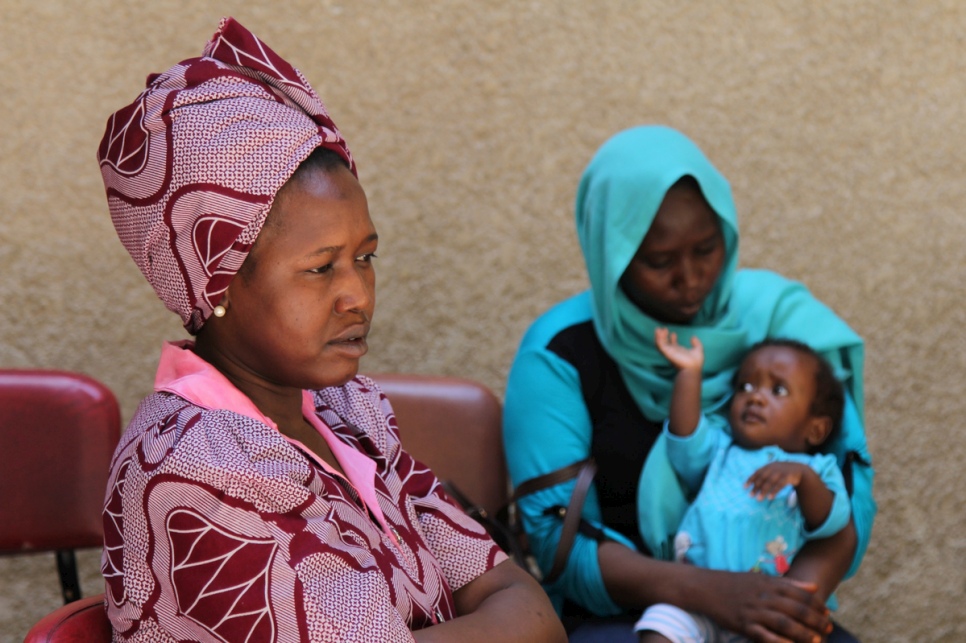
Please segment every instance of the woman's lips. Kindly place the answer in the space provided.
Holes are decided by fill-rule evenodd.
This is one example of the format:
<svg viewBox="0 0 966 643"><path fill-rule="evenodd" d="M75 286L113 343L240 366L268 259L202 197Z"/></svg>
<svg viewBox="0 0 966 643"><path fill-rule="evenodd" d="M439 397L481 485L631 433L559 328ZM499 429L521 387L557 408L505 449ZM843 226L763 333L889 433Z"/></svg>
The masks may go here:
<svg viewBox="0 0 966 643"><path fill-rule="evenodd" d="M367 339L368 327L361 324L348 329L330 341L329 345L338 351L348 356L357 358L363 356L368 350Z"/></svg>
<svg viewBox="0 0 966 643"><path fill-rule="evenodd" d="M360 337L334 340L328 343L335 350L347 356L357 358L361 357L367 353L368 349L366 338L364 336Z"/></svg>
<svg viewBox="0 0 966 643"><path fill-rule="evenodd" d="M686 316L691 317L695 316L700 310L703 302L700 301L695 303L684 303L679 306L679 310L682 314Z"/></svg>

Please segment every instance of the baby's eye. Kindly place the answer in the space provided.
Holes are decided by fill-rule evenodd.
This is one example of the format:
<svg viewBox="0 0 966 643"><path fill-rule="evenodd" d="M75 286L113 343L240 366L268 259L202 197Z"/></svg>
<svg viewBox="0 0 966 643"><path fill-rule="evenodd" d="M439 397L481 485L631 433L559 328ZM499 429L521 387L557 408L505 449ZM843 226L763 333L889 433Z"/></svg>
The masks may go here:
<svg viewBox="0 0 966 643"><path fill-rule="evenodd" d="M778 384L773 387L773 393L777 396L782 397L787 396L789 392L786 386Z"/></svg>
<svg viewBox="0 0 966 643"><path fill-rule="evenodd" d="M750 393L754 390L753 384L749 382L742 382L737 385L737 392Z"/></svg>

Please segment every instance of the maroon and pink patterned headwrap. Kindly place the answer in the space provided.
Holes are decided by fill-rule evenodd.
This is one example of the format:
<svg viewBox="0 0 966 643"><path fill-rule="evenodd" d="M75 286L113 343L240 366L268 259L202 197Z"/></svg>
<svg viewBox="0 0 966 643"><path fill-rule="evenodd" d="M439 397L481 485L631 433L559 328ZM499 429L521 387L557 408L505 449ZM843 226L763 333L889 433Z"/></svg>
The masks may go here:
<svg viewBox="0 0 966 643"><path fill-rule="evenodd" d="M355 175L355 166L346 144L321 101L303 75L232 18L225 18L199 58L187 59L163 73L149 76L146 88L134 102L110 116L98 155L113 223L125 248L168 308L178 313L192 335L200 330L245 259L263 225L277 192L316 147L323 146L341 155Z"/></svg>

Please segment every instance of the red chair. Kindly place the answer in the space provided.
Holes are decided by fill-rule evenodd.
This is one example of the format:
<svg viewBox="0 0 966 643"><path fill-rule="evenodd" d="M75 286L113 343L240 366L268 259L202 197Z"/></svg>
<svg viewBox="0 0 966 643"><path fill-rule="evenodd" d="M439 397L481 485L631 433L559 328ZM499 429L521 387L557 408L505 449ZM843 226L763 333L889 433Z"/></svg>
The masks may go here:
<svg viewBox="0 0 966 643"><path fill-rule="evenodd" d="M403 445L410 454L430 467L440 480L452 482L467 498L493 515L506 504L508 497L508 480L502 442L501 424L502 404L488 388L477 382L462 378L407 374L370 374L387 396L395 412Z"/></svg>
<svg viewBox="0 0 966 643"><path fill-rule="evenodd" d="M104 603L104 595L100 594L73 602L59 608L36 623L27 634L24 643L109 643L112 639L112 629L106 614Z"/></svg>
<svg viewBox="0 0 966 643"><path fill-rule="evenodd" d="M120 414L116 398L108 388L90 377L76 373L45 370L0 370L0 555L55 551L64 602L68 603L80 597L74 549L103 547L101 514L110 461L120 435Z"/></svg>

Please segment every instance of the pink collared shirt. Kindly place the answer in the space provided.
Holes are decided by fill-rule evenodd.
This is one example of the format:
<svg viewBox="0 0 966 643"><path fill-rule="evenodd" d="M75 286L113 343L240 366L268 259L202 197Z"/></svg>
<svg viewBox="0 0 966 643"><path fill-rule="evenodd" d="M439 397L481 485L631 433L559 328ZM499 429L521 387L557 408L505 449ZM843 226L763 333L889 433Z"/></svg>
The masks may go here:
<svg viewBox="0 0 966 643"><path fill-rule="evenodd" d="M105 506L105 548L101 566L106 579L108 612L118 640L165 641L189 639L203 641L412 641L412 631L455 616L452 593L506 558L477 523L448 501L433 473L402 450L390 403L371 380L360 375L344 386L303 393L303 413L331 448L346 475L345 479L296 441L287 439L238 389L191 351L191 343L165 345L156 380L156 393L143 400L115 453Z"/></svg>
<svg viewBox="0 0 966 643"><path fill-rule="evenodd" d="M167 342L163 346L154 386L155 391L167 391L205 409L229 409L278 430L276 423L262 413L249 398L239 390L220 372L193 352L193 342L187 340L179 342ZM388 537L394 538L375 499L374 476L376 467L373 460L340 440L324 422L316 415L311 393L303 390L302 412L305 418L323 437L363 503L364 508L372 512ZM283 438L299 448L318 465L332 475L342 477L340 473L300 442L280 433Z"/></svg>

